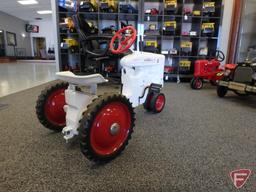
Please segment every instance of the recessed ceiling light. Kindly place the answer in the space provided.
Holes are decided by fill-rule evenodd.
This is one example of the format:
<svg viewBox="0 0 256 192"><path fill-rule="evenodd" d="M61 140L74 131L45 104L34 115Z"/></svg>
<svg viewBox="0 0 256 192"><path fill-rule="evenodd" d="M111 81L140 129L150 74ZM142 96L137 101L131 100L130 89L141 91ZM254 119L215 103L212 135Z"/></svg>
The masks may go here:
<svg viewBox="0 0 256 192"><path fill-rule="evenodd" d="M23 5L29 5L38 4L38 1L34 0L19 0L21 1L16 1L19 3Z"/></svg>
<svg viewBox="0 0 256 192"><path fill-rule="evenodd" d="M52 11L50 10L44 10L40 11L37 11L38 14L52 14Z"/></svg>

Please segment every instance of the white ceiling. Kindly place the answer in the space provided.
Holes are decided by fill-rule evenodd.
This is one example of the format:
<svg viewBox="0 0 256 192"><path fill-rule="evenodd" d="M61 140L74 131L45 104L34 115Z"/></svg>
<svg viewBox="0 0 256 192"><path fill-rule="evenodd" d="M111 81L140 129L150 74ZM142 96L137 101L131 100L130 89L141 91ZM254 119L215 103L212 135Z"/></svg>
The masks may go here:
<svg viewBox="0 0 256 192"><path fill-rule="evenodd" d="M36 0L40 3L33 5L22 5L17 2L17 0L0 0L0 11L1 11L19 18L26 21L35 21L35 18L39 17L44 19L42 20L50 20L51 18L51 14L45 15L40 15L36 12L38 11L41 10L51 10L51 0Z"/></svg>

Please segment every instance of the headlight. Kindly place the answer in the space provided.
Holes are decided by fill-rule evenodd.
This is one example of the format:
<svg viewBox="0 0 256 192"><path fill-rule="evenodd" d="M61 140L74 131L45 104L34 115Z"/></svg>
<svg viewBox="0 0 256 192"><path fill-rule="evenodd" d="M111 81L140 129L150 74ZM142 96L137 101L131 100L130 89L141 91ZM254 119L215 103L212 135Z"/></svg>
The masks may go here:
<svg viewBox="0 0 256 192"><path fill-rule="evenodd" d="M225 70L224 75L225 76L229 76L231 72L231 70Z"/></svg>

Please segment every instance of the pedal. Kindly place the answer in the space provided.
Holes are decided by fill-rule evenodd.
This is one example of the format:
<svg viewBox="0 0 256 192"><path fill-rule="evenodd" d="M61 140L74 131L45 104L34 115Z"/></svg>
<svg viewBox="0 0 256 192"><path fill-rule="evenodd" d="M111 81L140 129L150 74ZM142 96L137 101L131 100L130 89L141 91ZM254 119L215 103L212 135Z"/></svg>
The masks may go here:
<svg viewBox="0 0 256 192"><path fill-rule="evenodd" d="M65 127L64 129L63 127L62 133L64 136L64 140L65 138L66 142L69 142L67 141L71 139L76 135L78 135L78 131L77 130L72 128L73 127Z"/></svg>

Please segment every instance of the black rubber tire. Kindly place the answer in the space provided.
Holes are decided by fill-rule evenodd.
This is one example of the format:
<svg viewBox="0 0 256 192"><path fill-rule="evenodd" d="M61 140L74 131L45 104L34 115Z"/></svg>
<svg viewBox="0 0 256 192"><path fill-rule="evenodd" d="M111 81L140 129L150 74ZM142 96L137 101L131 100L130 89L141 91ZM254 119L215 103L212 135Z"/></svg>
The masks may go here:
<svg viewBox="0 0 256 192"><path fill-rule="evenodd" d="M218 83L216 81L212 80L210 80L210 84L213 86L216 86Z"/></svg>
<svg viewBox="0 0 256 192"><path fill-rule="evenodd" d="M198 90L202 89L203 87L203 83L204 85L203 80L204 79L199 78L195 78L193 84L192 85L193 89ZM201 82L201 86L199 87L196 86L196 81L200 81Z"/></svg>
<svg viewBox="0 0 256 192"><path fill-rule="evenodd" d="M64 126L58 126L53 124L49 122L45 115L44 106L49 96L55 91L59 89L63 89L63 88L67 89L68 87L68 83L64 82L60 82L44 89L38 97L38 99L36 103L36 114L39 121L43 126L47 128L56 132L61 132Z"/></svg>
<svg viewBox="0 0 256 192"><path fill-rule="evenodd" d="M150 92L152 93L148 93L147 97L144 103L143 104L144 109L147 111L152 111L150 104L151 101L154 93Z"/></svg>
<svg viewBox="0 0 256 192"><path fill-rule="evenodd" d="M196 78L192 78L190 82L190 87L193 89L195 89L193 86L195 79Z"/></svg>
<svg viewBox="0 0 256 192"><path fill-rule="evenodd" d="M221 98L225 97L226 93L227 95L228 89L229 88L222 86L218 86L217 89L217 95Z"/></svg>
<svg viewBox="0 0 256 192"><path fill-rule="evenodd" d="M166 100L165 97L166 96L162 93L154 93L152 98L150 102L150 107L152 112L154 113L158 113L162 112L163 108L164 110ZM159 96L163 96L164 98L164 104L163 106L159 111L156 107L156 102Z"/></svg>
<svg viewBox="0 0 256 192"><path fill-rule="evenodd" d="M135 121L135 113L131 103L130 102L125 96L118 94L114 94L116 93L110 94L109 93L100 96L92 101L92 103L88 106L87 110L83 113L83 117L81 121L80 122L79 132L80 144L81 151L87 159L88 159L97 163L105 163L110 161L119 156L128 144L128 142L131 138ZM121 147L113 153L109 155L105 156L103 156L99 154L93 149L91 145L90 138L91 127L96 116L101 110L103 107L112 102L117 102L117 101L121 102L126 105L128 106L131 116L131 125L130 129L129 134Z"/></svg>

